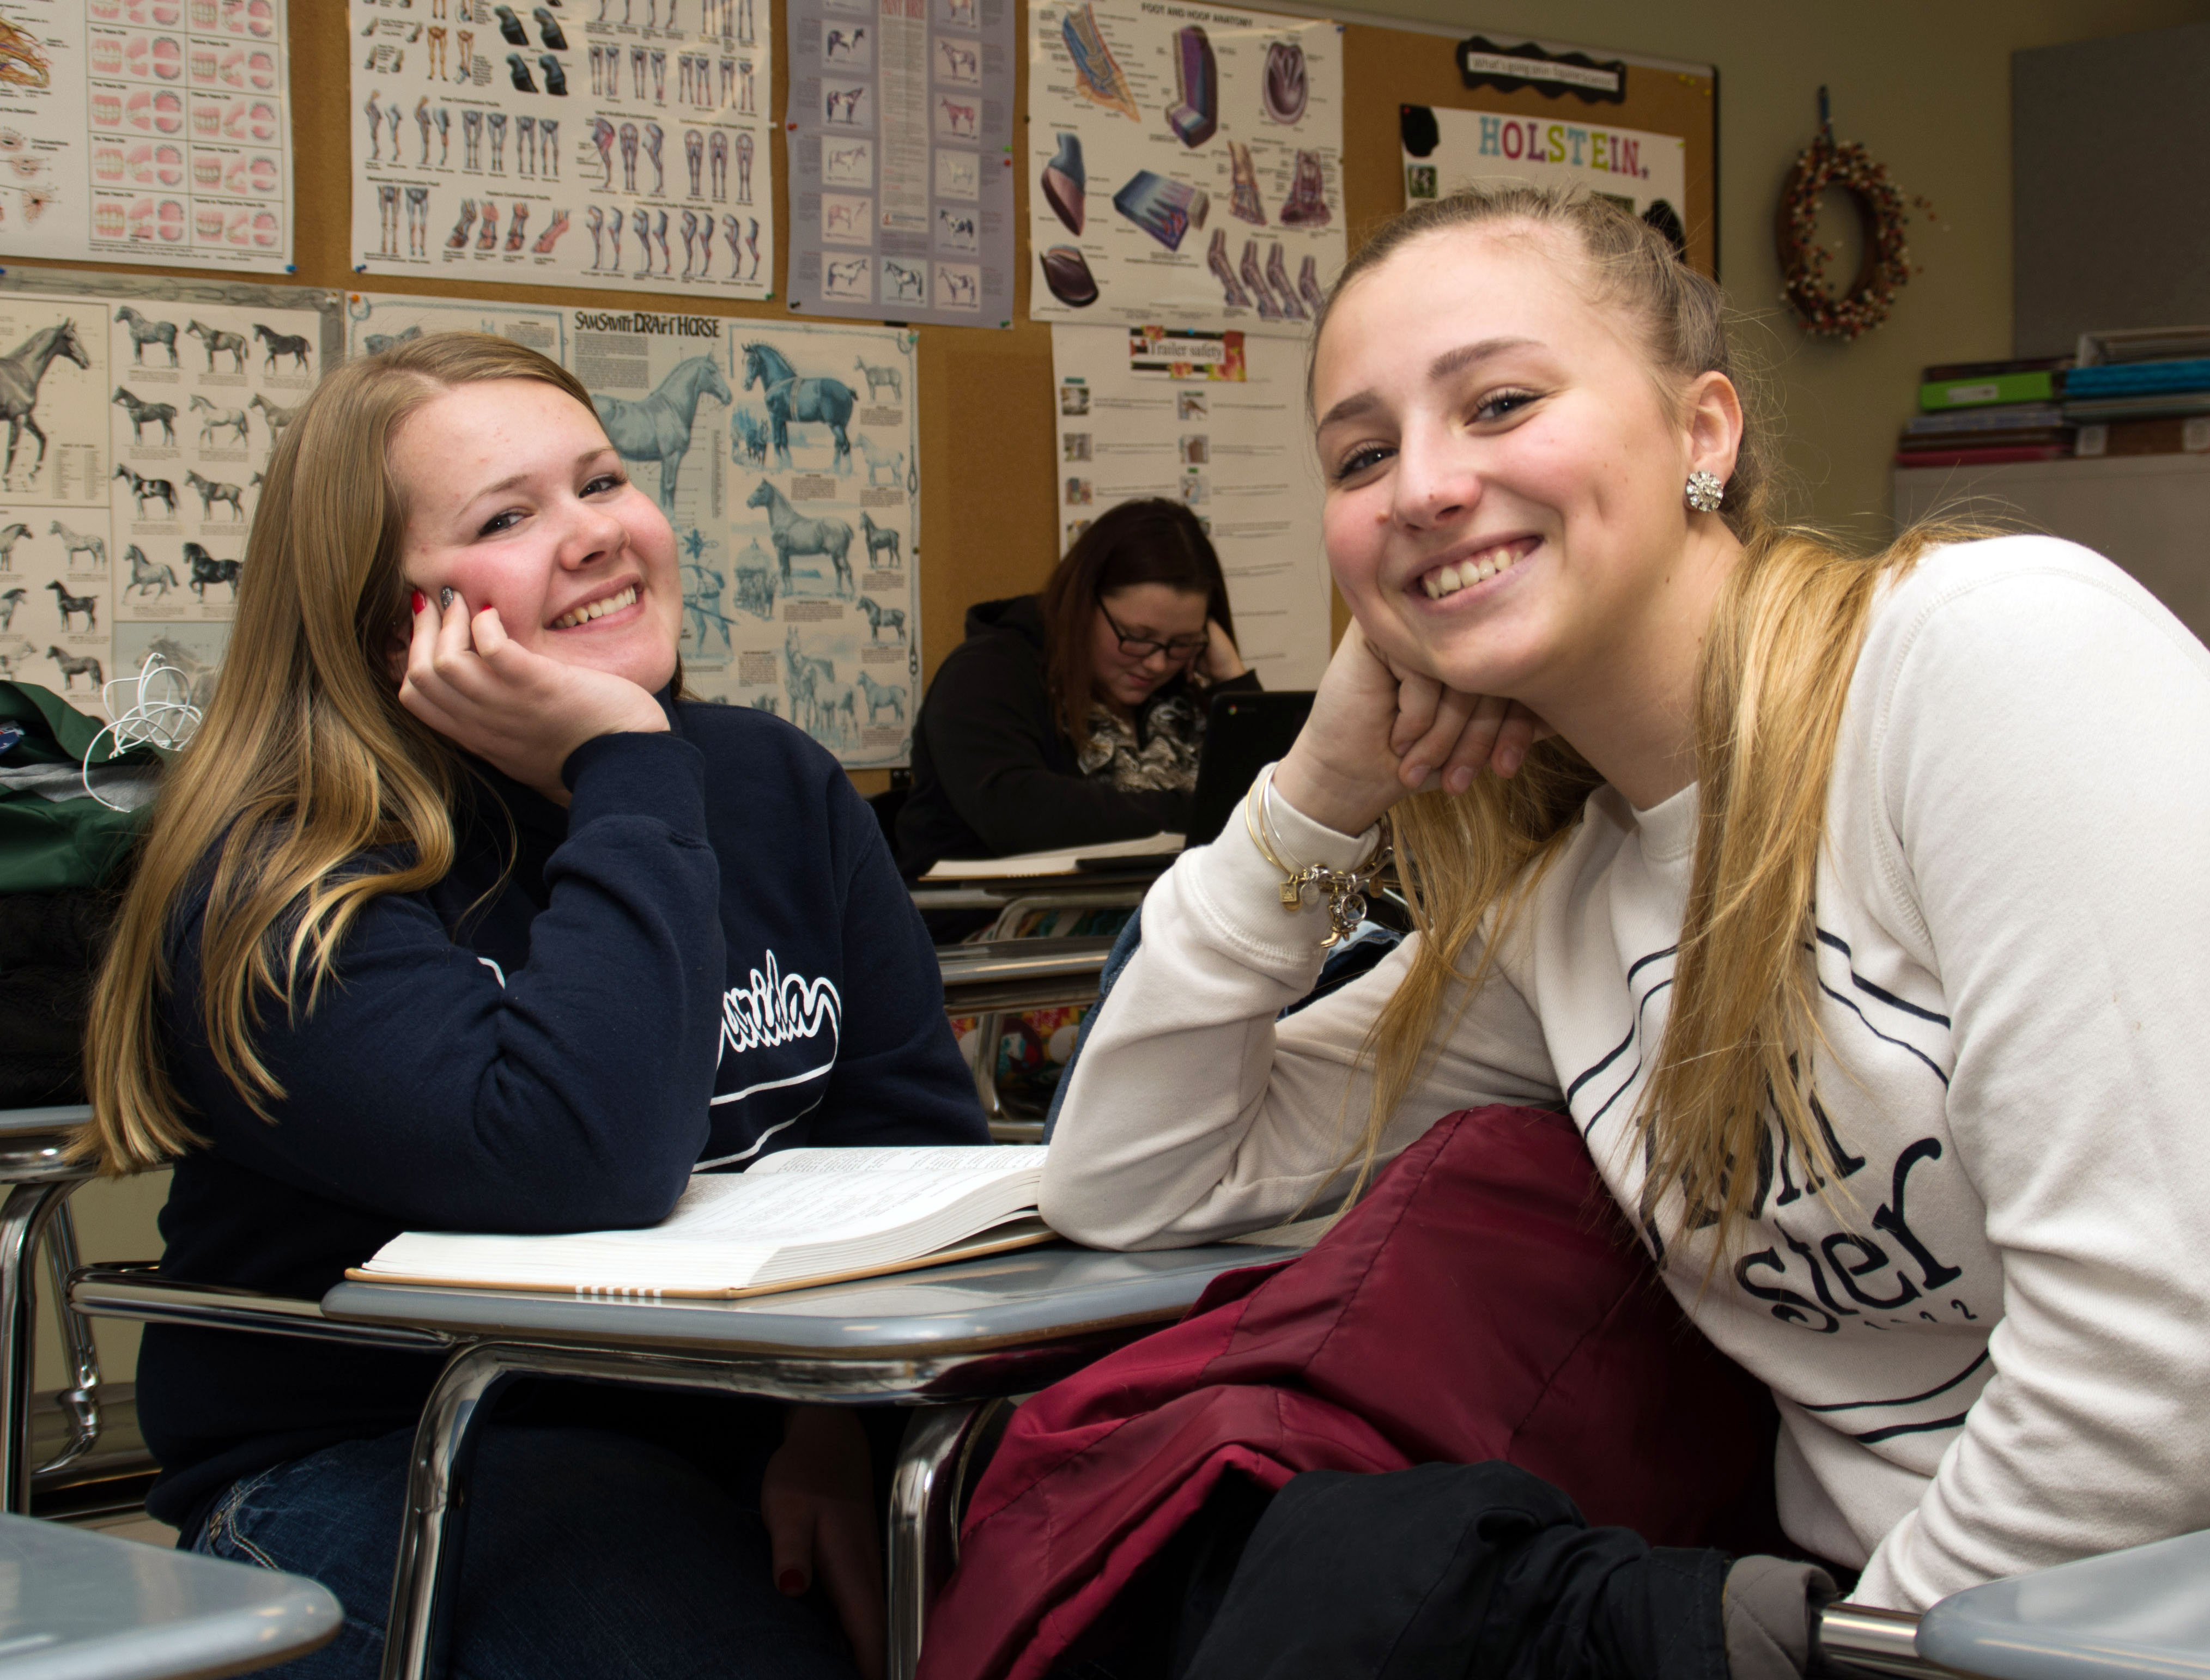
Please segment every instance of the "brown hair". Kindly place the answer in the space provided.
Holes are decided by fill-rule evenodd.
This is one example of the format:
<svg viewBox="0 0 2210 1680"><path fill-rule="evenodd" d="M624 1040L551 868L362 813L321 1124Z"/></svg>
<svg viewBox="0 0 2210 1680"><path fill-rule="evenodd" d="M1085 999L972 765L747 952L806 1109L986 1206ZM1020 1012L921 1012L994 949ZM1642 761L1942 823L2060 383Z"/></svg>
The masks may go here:
<svg viewBox="0 0 2210 1680"><path fill-rule="evenodd" d="M1630 313L1670 406L1696 377L1715 370L1735 382L1744 403L1745 432L1720 515L1743 546L1716 605L1701 653L1694 720L1700 826L1668 1022L1636 1119L1647 1159L1645 1219L1671 1185L1683 1194L1676 1225L1736 1222L1754 1193L1755 1174L1731 1168L1760 1157L1770 1108L1789 1144L1831 1183L1831 1150L1810 1107L1818 1037L1809 950L1816 870L1839 727L1871 606L1881 588L1939 542L1975 533L1959 527L1919 527L1872 557L1845 556L1821 534L1778 521L1771 437L1728 344L1724 293L1680 261L1664 236L1604 199L1514 187L1424 203L1384 226L1351 258L1320 313L1319 328L1350 287L1417 239L1465 228L1569 243L1597 303ZM1464 796L1424 792L1401 801L1392 814L1401 872L1421 941L1405 978L1384 1007L1368 1038L1375 1075L1357 1183L1370 1172L1386 1124L1432 1055L1452 986L1470 998L1601 779L1561 738L1535 746L1516 779L1480 776ZM1459 960L1477 938L1480 954L1470 973Z"/></svg>
<svg viewBox="0 0 2210 1680"><path fill-rule="evenodd" d="M284 1091L251 1042L267 998L311 1011L350 923L376 894L420 890L444 876L455 855L452 805L466 776L456 749L402 709L384 662L394 626L406 623L408 587L400 567L406 508L389 467L389 444L400 423L445 388L509 378L552 384L590 410L590 397L570 373L534 351L488 334L440 333L336 368L323 380L277 443L250 533L226 657L201 729L167 773L94 994L86 1040L86 1080L94 1118L74 1147L110 1173L144 1170L197 1142L165 1063L158 1014L173 980L167 948L178 905L202 883L208 895L200 942L202 1029L220 1069L263 1118ZM390 859L364 863L361 854L389 848Z"/></svg>
<svg viewBox="0 0 2210 1680"><path fill-rule="evenodd" d="M1040 598L1045 631L1048 680L1057 724L1078 752L1087 745L1095 680L1090 649L1093 622L1103 596L1151 582L1207 598L1207 615L1233 639L1235 631L1223 575L1205 527L1184 503L1156 497L1120 503L1099 516L1078 537L1054 571Z"/></svg>

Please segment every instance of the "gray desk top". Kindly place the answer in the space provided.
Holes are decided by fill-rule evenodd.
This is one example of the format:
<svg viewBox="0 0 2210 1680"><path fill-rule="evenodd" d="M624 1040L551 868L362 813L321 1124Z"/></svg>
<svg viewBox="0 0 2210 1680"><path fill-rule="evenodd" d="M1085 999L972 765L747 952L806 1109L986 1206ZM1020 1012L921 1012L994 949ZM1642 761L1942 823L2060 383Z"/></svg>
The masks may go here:
<svg viewBox="0 0 2210 1680"><path fill-rule="evenodd" d="M176 1680L263 1669L318 1647L336 1633L342 1616L336 1600L321 1586L293 1576L13 1515L0 1515L0 1677L7 1680Z"/></svg>
<svg viewBox="0 0 2210 1680"><path fill-rule="evenodd" d="M2210 1677L2210 1532L2197 1532L1968 1589L1938 1603L1923 1617L1916 1638L1918 1653L1932 1661L1997 1680L2099 1680L2103 1677L2156 1676L2165 1680Z"/></svg>
<svg viewBox="0 0 2210 1680"><path fill-rule="evenodd" d="M736 1300L613 1299L523 1292L342 1283L323 1298L330 1318L426 1326L468 1337L587 1343L593 1346L835 1359L969 1354L1174 1320L1221 1272L1290 1257L1297 1249L1232 1244L1139 1254L1106 1253L1058 1243L904 1274Z"/></svg>
<svg viewBox="0 0 2210 1680"><path fill-rule="evenodd" d="M88 1105L67 1105L0 1110L0 1139L64 1133L92 1118Z"/></svg>

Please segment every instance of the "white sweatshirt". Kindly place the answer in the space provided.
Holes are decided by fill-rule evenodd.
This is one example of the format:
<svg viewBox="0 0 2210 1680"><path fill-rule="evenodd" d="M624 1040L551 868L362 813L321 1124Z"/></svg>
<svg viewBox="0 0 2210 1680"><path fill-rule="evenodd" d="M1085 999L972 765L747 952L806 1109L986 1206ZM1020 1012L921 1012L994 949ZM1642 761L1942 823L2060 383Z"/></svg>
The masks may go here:
<svg viewBox="0 0 2210 1680"><path fill-rule="evenodd" d="M1660 1207L1664 1274L1682 1307L1717 1346L1770 1385L1780 1406L1779 1509L1789 1534L1816 1554L1863 1568L1860 1601L1916 1610L1970 1584L2210 1525L2210 668L2204 647L2135 582L2091 551L2045 537L2007 537L1935 551L1877 605L1851 684L1832 782L1815 909L1823 1055L1815 1085L1844 1176L1822 1200L1778 1142L1750 1225L1705 1289L1711 1232L1676 1243L1677 1189ZM1276 1025L1318 972L1324 912L1283 911L1273 870L1236 821L1214 845L1187 853L1145 900L1141 946L1101 1014L1076 1070L1047 1169L1042 1210L1059 1230L1103 1247L1172 1247L1262 1227L1304 1206L1367 1112L1361 1041L1407 964L1403 948L1365 978ZM1639 1206L1642 1171L1631 1119L1665 1021L1697 823L1694 787L1645 812L1602 790L1386 1137L1386 1158L1450 1111L1497 1101L1565 1107L1622 1208ZM1275 800L1289 855L1344 868L1368 847L1303 819Z"/></svg>

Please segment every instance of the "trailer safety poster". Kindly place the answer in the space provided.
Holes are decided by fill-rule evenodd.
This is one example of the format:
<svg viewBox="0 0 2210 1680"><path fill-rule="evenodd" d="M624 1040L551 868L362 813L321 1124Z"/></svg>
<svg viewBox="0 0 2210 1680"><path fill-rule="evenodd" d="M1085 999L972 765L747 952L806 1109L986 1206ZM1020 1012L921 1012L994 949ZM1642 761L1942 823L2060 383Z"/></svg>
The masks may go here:
<svg viewBox="0 0 2210 1680"><path fill-rule="evenodd" d="M1184 502L1205 527L1225 574L1241 653L1270 689L1313 689L1331 658L1330 584L1320 533L1321 482L1303 421L1304 349L1298 340L1235 331L1054 325L1052 329L1059 445L1055 485L1062 552L1101 512L1124 501L1159 497Z"/></svg>
<svg viewBox="0 0 2210 1680"><path fill-rule="evenodd" d="M0 9L0 246L18 256L283 274L292 267L292 147L285 0L11 0Z"/></svg>
<svg viewBox="0 0 2210 1680"><path fill-rule="evenodd" d="M179 674L183 691L203 708L229 635L251 518L274 444L337 349L334 294L308 289L172 281L117 288L115 278L45 270L9 276L0 292L0 382L28 394L21 412L9 414L0 472L0 677L40 683L86 712L112 717L108 683L137 675L151 653Z"/></svg>
<svg viewBox="0 0 2210 1680"><path fill-rule="evenodd" d="M1082 0L1034 7L1030 36L1029 229L1036 262L1030 312L1036 319L1185 326L1231 325L1253 334L1301 334L1345 257L1344 212L1340 172L1343 101L1341 26L1302 18L1149 0Z"/></svg>
<svg viewBox="0 0 2210 1680"><path fill-rule="evenodd" d="M769 133L771 59L770 0L613 0L596 7L437 0L401 5L349 0L353 266L360 274L408 274L757 299L773 295L774 214Z"/></svg>
<svg viewBox="0 0 2210 1680"><path fill-rule="evenodd" d="M1014 31L1012 0L790 0L788 32L791 223L789 308L822 315L1010 328L1013 312Z"/></svg>

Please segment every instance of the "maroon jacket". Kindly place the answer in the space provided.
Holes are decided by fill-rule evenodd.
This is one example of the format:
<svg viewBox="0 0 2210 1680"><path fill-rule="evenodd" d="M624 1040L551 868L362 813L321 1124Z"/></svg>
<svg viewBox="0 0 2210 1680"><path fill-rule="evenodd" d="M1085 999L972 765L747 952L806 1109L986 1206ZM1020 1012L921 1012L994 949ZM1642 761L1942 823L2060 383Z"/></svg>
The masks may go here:
<svg viewBox="0 0 2210 1680"><path fill-rule="evenodd" d="M1656 1545L1770 1548L1772 1405L1763 1388L1709 1347L1680 1314L1598 1180L1571 1121L1544 1111L1494 1106L1447 1116L1386 1170L1369 1195L1304 1257L1223 1276L1179 1325L1137 1342L1048 1389L1019 1410L975 1495L963 1529L960 1566L933 1606L919 1680L1033 1680L1047 1671L1234 1470L1275 1489L1305 1470L1392 1471L1424 1462L1509 1461L1563 1488L1593 1524L1628 1526Z"/></svg>

